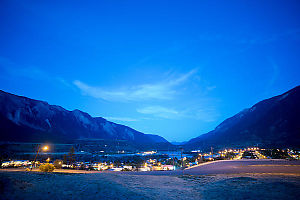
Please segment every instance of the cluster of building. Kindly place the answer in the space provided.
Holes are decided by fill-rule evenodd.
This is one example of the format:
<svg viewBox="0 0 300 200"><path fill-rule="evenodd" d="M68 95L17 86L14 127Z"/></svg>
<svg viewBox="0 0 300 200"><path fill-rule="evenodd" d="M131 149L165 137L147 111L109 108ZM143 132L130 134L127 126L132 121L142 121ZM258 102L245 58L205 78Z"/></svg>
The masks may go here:
<svg viewBox="0 0 300 200"><path fill-rule="evenodd" d="M12 160L10 161L6 161L2 162L1 166L2 168L15 167L24 167L29 166L33 163L28 160Z"/></svg>
<svg viewBox="0 0 300 200"><path fill-rule="evenodd" d="M199 158L195 161L198 162L200 160L206 160L211 161L213 160L226 158L228 155L229 154L233 155L233 159L238 159L240 155L241 158L241 156L246 149L245 150L241 149L224 149L226 150L215 152L217 153L212 152L206 153L200 153L198 154Z"/></svg>
<svg viewBox="0 0 300 200"><path fill-rule="evenodd" d="M148 159L143 165L139 167L128 165L126 165L122 163L120 165L116 165L113 163L105 163L107 162L101 163L80 162L76 162L72 165L65 164L61 164L62 168L73 168L87 170L95 170L102 171L106 170L113 171L150 171L171 170L175 170L175 166L173 165L166 165L156 161L156 159ZM32 164L32 162L28 160L14 160L10 161L7 161L3 162L1 166L2 168L17 167L30 167Z"/></svg>
<svg viewBox="0 0 300 200"><path fill-rule="evenodd" d="M252 148L236 149L227 149L213 153L214 152L205 153L201 154L201 153L198 154L200 159L210 161L218 159L232 159L236 160L244 158L247 158L247 156L244 156L244 153L247 152L253 152L253 153L257 158L262 159L268 159L268 157L260 153L260 150L264 150L257 147L250 147ZM197 158L196 161L197 163Z"/></svg>
<svg viewBox="0 0 300 200"><path fill-rule="evenodd" d="M146 161L142 167L138 168L138 171L159 171L174 170L176 169L175 165L171 165L165 164L161 162L160 162L156 159L150 159L146 160Z"/></svg>
<svg viewBox="0 0 300 200"><path fill-rule="evenodd" d="M300 151L298 151L287 149L287 152L289 156L295 159L299 160L300 158Z"/></svg>
<svg viewBox="0 0 300 200"><path fill-rule="evenodd" d="M115 171L155 171L170 170L174 170L180 166L189 167L196 165L203 162L215 160L228 159L241 159L249 157L253 158L254 157L260 159L267 159L272 158L266 154L264 149L260 149L257 147L251 147L253 148L235 149L226 149L221 151L215 152L202 153L199 151L191 151L198 156L187 158L188 157L183 157L179 159L175 159L170 157L161 159L155 159L151 158L144 161L143 164L139 164L135 163L131 164L118 163L108 162L97 162L93 163L89 162L75 162L71 165L63 164L62 161L60 163L62 168L73 168L87 170L95 170L102 171L106 170ZM2 162L1 166L2 168L13 167L31 167L33 162L28 160L12 160ZM281 150L277 149L278 151L283 152L289 156L290 158L300 160L300 151L291 150L289 149ZM138 153L140 155L149 155L156 154L156 151L150 151L146 152ZM49 163L51 163L50 159L45 160ZM272 151L271 149L266 151Z"/></svg>
<svg viewBox="0 0 300 200"><path fill-rule="evenodd" d="M110 162L101 162L97 163L83 162L77 162L72 165L63 164L61 168L72 168L89 170L106 171L104 170L115 171L154 171L171 170L175 170L175 166L173 165L161 164L163 163L159 162L155 159L148 159L142 165L138 166L137 165L133 166L127 164L121 163L117 164Z"/></svg>

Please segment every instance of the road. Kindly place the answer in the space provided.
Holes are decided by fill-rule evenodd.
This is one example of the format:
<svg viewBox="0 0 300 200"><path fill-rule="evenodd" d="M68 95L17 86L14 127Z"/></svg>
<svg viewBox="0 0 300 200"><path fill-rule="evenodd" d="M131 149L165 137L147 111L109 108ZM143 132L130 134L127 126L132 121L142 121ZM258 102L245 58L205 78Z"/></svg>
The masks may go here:
<svg viewBox="0 0 300 200"><path fill-rule="evenodd" d="M208 164L201 165L184 170L184 174L196 175L219 174L254 173L270 173L291 174L300 175L300 161L291 161L275 159L244 159L240 160L226 160L211 162Z"/></svg>

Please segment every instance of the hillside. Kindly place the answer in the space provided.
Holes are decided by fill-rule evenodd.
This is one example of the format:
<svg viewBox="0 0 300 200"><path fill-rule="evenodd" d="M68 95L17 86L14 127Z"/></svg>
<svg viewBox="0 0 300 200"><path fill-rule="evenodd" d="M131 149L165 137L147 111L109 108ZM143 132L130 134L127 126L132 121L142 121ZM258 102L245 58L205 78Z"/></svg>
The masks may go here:
<svg viewBox="0 0 300 200"><path fill-rule="evenodd" d="M54 105L50 105L46 102L10 94L0 90L0 141L23 142L43 142L47 141L54 142L72 142L79 139L98 139L121 140L125 140L132 143L141 144L168 143L168 141L161 137L156 135L150 135L144 134L129 127L111 122L101 117L92 117L87 113L77 110L69 111L59 106Z"/></svg>
<svg viewBox="0 0 300 200"><path fill-rule="evenodd" d="M202 148L206 149L212 147L218 148L235 147L241 147L257 145L265 147L300 147L300 86L298 86L293 89L285 93L275 97L261 101L250 108L244 110L230 118L229 118L224 121L213 130L196 138L190 140L185 146L187 148Z"/></svg>

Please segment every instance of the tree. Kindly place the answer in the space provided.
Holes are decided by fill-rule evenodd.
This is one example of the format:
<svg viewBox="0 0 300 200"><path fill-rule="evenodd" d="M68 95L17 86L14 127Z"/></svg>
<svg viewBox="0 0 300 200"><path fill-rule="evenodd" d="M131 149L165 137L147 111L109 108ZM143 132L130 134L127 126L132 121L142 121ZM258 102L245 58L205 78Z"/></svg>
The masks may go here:
<svg viewBox="0 0 300 200"><path fill-rule="evenodd" d="M68 159L66 154L64 154L63 157L63 162L64 164L68 164L68 160L67 162Z"/></svg>
<svg viewBox="0 0 300 200"><path fill-rule="evenodd" d="M75 151L73 146L72 146L69 153L68 154L68 161L70 165L74 165L73 164L75 161Z"/></svg>
<svg viewBox="0 0 300 200"><path fill-rule="evenodd" d="M45 172L53 172L55 168L53 164L45 163L47 164L43 164L39 166L40 171Z"/></svg>
<svg viewBox="0 0 300 200"><path fill-rule="evenodd" d="M54 161L54 167L57 169L61 169L62 167L62 165L63 161L58 159Z"/></svg>

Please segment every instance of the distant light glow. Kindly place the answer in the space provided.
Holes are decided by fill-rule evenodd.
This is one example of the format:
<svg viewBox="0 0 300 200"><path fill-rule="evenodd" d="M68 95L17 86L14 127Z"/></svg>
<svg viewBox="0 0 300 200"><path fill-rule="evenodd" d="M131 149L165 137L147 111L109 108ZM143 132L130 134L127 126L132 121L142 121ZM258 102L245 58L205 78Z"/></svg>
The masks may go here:
<svg viewBox="0 0 300 200"><path fill-rule="evenodd" d="M49 149L48 146L44 146L43 149L45 151L47 151Z"/></svg>

